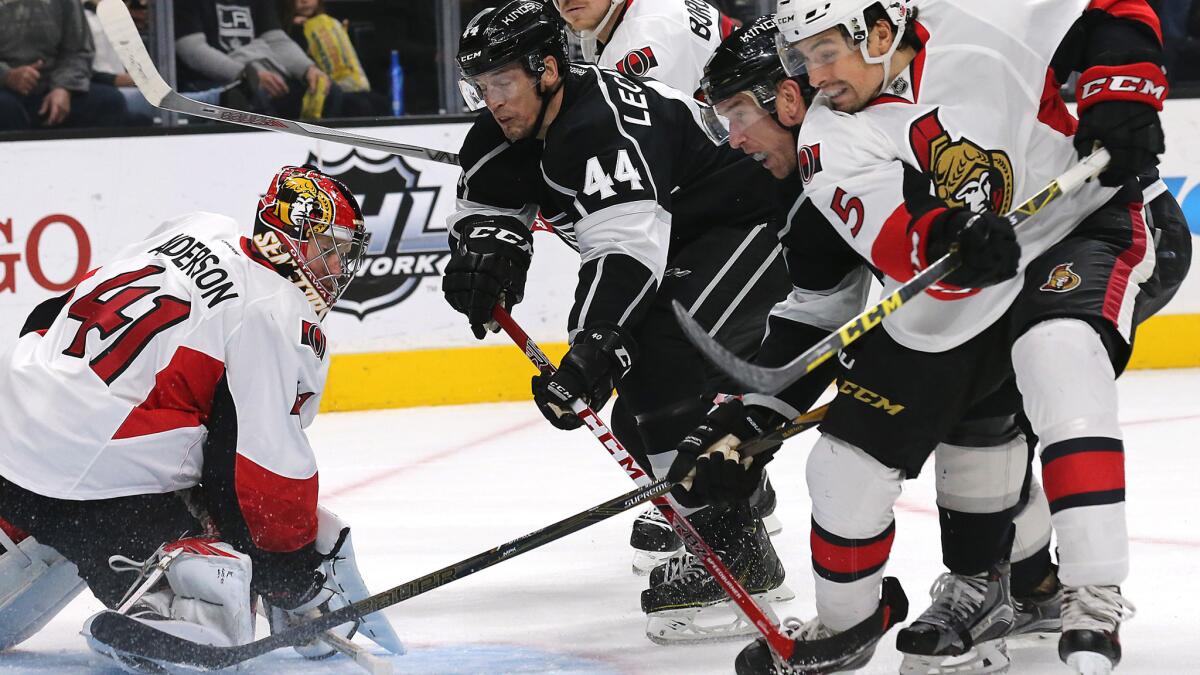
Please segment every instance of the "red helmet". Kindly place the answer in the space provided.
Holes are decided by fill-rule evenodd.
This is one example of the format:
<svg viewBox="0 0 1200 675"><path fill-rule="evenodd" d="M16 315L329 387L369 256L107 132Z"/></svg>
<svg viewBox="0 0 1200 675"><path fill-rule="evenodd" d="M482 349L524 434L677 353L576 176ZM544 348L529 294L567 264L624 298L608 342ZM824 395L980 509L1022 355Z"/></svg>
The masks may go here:
<svg viewBox="0 0 1200 675"><path fill-rule="evenodd" d="M303 291L318 315L323 317L345 290L363 262L370 236L365 228L361 209L354 196L344 184L314 168L287 166L277 173L264 197L260 201L255 221L253 241L256 247L272 264L279 273L293 282Z"/></svg>

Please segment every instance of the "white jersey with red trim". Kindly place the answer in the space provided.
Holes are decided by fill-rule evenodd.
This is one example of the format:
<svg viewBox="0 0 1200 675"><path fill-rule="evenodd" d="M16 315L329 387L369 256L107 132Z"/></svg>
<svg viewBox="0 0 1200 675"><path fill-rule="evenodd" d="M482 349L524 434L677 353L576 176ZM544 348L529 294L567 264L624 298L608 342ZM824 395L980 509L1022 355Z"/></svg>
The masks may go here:
<svg viewBox="0 0 1200 675"><path fill-rule="evenodd" d="M47 329L25 334L0 357L0 475L33 492L58 499L89 500L180 490L212 478L205 441L216 416L235 432L235 448L222 450L240 509L256 542L269 550L293 550L315 536L317 480L315 458L303 430L315 418L328 367L325 337L317 317L301 291L255 256L232 218L209 213L193 213L168 221L146 240L126 248L78 285Z"/></svg>
<svg viewBox="0 0 1200 675"><path fill-rule="evenodd" d="M597 60L598 66L617 70L627 75L651 77L690 96L698 89L704 66L722 40L736 28L730 19L702 0L628 0L608 41L604 46Z"/></svg>
<svg viewBox="0 0 1200 675"><path fill-rule="evenodd" d="M1049 67L1057 46L1088 4L1087 0L1025 0L999 3L992 0L929 0L921 2L917 23L908 27L924 39L925 47L883 94L857 114L836 113L820 95L805 119L798 139L800 168L809 200L853 248L885 274L885 293L911 278L921 266L913 258L910 225L923 208L958 206L1007 213L1079 161L1071 140L1077 123L1065 107ZM897 342L915 350L941 352L967 341L1003 315L1021 289L1022 274L1013 279L981 290L936 286L884 321L884 327ZM1018 228L1022 267L1068 234L1084 218L1116 193L1093 182L1049 207Z"/></svg>

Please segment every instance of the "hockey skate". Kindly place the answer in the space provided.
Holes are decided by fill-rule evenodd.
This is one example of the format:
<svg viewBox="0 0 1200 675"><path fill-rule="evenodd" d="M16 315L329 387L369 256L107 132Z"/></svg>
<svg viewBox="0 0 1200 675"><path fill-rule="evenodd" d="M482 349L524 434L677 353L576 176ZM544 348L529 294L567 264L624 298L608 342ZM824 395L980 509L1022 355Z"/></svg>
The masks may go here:
<svg viewBox="0 0 1200 675"><path fill-rule="evenodd" d="M643 592L641 598L642 609L648 616L646 635L656 643L663 644L734 638L754 634L757 630L738 610L697 558L682 555L662 567L673 566L669 575L666 569L651 578L662 581ZM697 513L691 520L701 535L735 576L758 601L768 603L789 600L795 595L784 583L785 572L760 519L753 518L748 509L720 509L713 507ZM776 620L768 604L764 609L772 621Z"/></svg>
<svg viewBox="0 0 1200 675"><path fill-rule="evenodd" d="M1004 638L1013 625L1014 612L1009 583L1009 566L1007 561L983 574L968 576L945 573L938 578L930 592L932 604L923 614L897 634L897 648L905 655L899 671L904 675L940 675L952 673L1001 673L1007 671L1009 664Z"/></svg>
<svg viewBox="0 0 1200 675"><path fill-rule="evenodd" d="M1062 628L1061 615L1062 587L1057 576L1057 566L1051 565L1050 573L1028 596L1013 596L1014 614L1014 621L1009 633L1008 638L1023 638L1035 640L1045 637L1049 634L1061 633Z"/></svg>
<svg viewBox="0 0 1200 675"><path fill-rule="evenodd" d="M634 551L632 566L633 572L638 575L646 575L665 561L682 552L682 542L656 507L653 506L640 514L634 522L629 542ZM765 472L759 488L750 496L750 505L754 507L766 526L768 534L773 536L782 530L781 522L774 514L776 503L776 494Z"/></svg>
<svg viewBox="0 0 1200 675"><path fill-rule="evenodd" d="M1062 632L1058 648L1060 659L1082 675L1109 675L1120 661L1122 653L1119 638L1119 629L1122 621L1132 618L1136 610L1134 606L1122 596L1118 586L1082 586L1078 587L1063 587Z"/></svg>
<svg viewBox="0 0 1200 675"><path fill-rule="evenodd" d="M761 637L742 650L735 661L736 675L811 675L829 673L849 672L863 667L870 661L880 640L891 627L904 620L907 615L908 601L898 581L890 576L883 579L880 604L874 614L858 624L843 632L833 632L816 618L804 623L790 617L785 623L784 630L793 641L792 655L785 660L769 648L765 639Z"/></svg>

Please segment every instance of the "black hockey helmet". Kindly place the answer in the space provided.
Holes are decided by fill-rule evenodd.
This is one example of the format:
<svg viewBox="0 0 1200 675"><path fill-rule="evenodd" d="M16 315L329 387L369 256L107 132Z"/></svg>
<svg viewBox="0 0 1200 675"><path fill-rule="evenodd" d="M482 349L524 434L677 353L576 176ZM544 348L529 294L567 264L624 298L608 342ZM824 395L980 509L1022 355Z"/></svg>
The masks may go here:
<svg viewBox="0 0 1200 675"><path fill-rule="evenodd" d="M749 92L763 109L775 115L776 84L788 77L777 53L775 36L778 31L773 15L766 15L742 26L729 35L717 48L705 65L700 85L704 102L713 105L743 92ZM794 78L800 86L806 101L811 101L815 91L810 85L806 74L801 74Z"/></svg>
<svg viewBox="0 0 1200 675"><path fill-rule="evenodd" d="M462 34L456 59L463 77L472 77L494 70L519 60L531 75L540 76L544 69L544 56L555 56L565 70L568 51L567 40L560 15L551 3L534 0L513 0L498 7L484 9L471 20Z"/></svg>

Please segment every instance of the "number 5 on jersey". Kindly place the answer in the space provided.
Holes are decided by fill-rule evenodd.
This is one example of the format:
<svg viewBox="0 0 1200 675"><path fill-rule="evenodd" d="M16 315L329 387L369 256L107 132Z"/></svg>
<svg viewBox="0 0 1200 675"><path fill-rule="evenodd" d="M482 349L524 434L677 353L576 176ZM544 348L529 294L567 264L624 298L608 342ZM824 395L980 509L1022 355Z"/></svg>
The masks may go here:
<svg viewBox="0 0 1200 675"><path fill-rule="evenodd" d="M626 149L620 149L616 155L615 169L611 177L602 166L599 157L594 156L587 161L585 172L584 194L590 196L598 192L602 201L611 198L617 194L613 188L616 181L627 183L632 191L639 191L643 189L641 176L631 161Z"/></svg>

